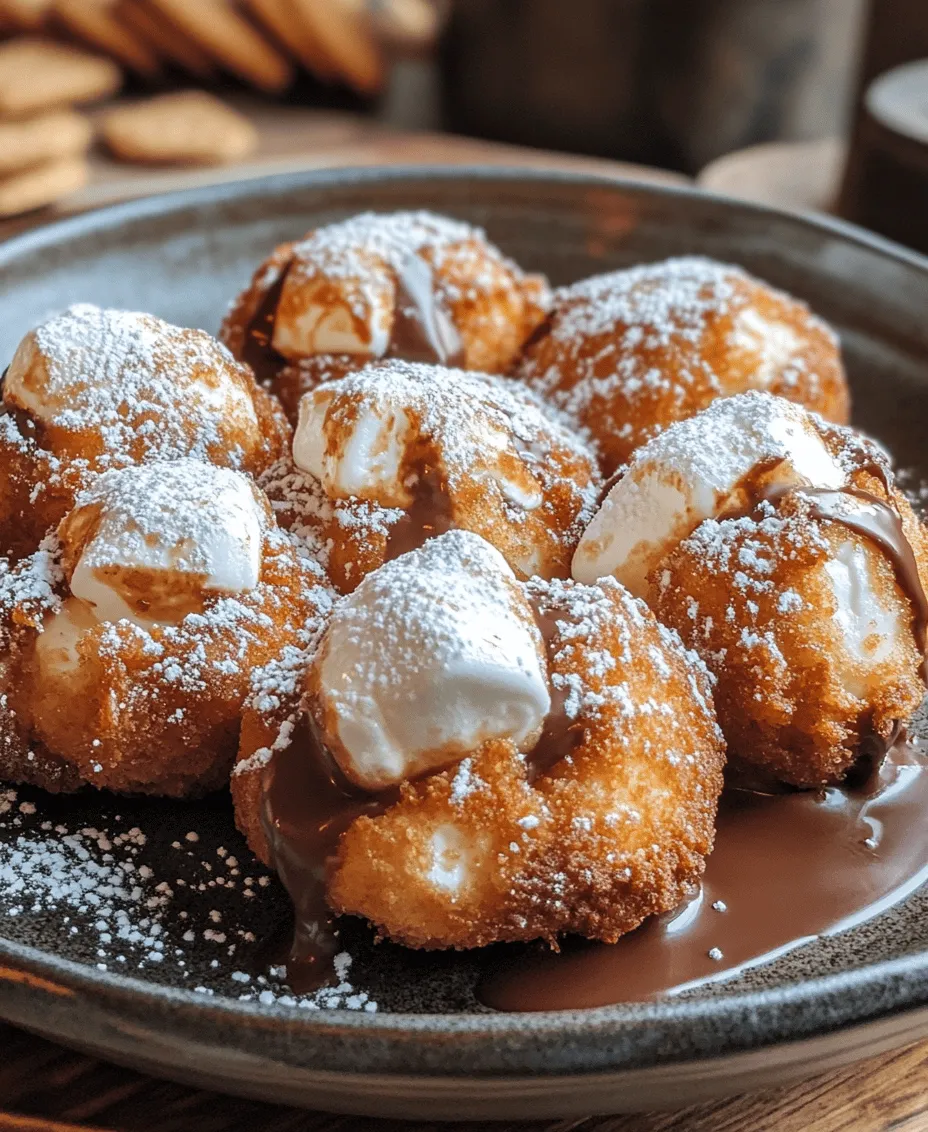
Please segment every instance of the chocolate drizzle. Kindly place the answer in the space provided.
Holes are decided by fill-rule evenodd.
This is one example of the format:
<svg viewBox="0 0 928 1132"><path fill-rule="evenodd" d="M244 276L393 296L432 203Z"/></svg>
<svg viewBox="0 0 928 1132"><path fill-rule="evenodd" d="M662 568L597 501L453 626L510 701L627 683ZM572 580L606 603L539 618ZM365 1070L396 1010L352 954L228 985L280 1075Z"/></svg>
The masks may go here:
<svg viewBox="0 0 928 1132"><path fill-rule="evenodd" d="M402 270L396 273L396 299L391 337L387 352L388 357L453 366L462 365L465 359L461 337L450 315L438 301L434 285L433 268L420 256L414 253L407 257Z"/></svg>
<svg viewBox="0 0 928 1132"><path fill-rule="evenodd" d="M249 365L259 383L265 385L272 381L286 364L286 359L274 349L272 343L278 308L285 283L294 261L292 257L281 269L275 281L263 297L254 315L245 328L244 341L240 360Z"/></svg>
<svg viewBox="0 0 928 1132"><path fill-rule="evenodd" d="M821 935L829 935L874 917L928 880L928 826L923 819L928 803L928 765L922 754L900 740L868 782L853 788L771 795L728 789L720 807L716 842L700 891L677 912L650 920L612 946L569 940L560 954L514 949L484 977L477 994L484 1004L507 1011L575 1009L648 999L732 976Z"/></svg>
<svg viewBox="0 0 928 1132"><path fill-rule="evenodd" d="M779 487L772 486L760 491L760 498L774 505L787 495L799 494L809 500L812 515L817 519L836 522L872 541L886 554L892 564L900 586L909 599L913 610L913 632L922 658L920 673L922 679L928 686L928 661L925 656L928 645L928 597L925 593L913 549L905 533L900 515L895 507L869 492L853 487L846 487L840 490L800 486ZM843 502L849 496L863 502L868 510L849 509Z"/></svg>
<svg viewBox="0 0 928 1132"><path fill-rule="evenodd" d="M396 297L392 330L385 357L453 366L462 365L465 359L462 340L451 315L437 299L431 264L413 252L407 257L402 270L395 272ZM273 346L273 337L280 301L287 278L296 260L292 256L263 297L255 313L245 328L241 360L250 366L259 382L267 385L288 362Z"/></svg>
<svg viewBox="0 0 928 1132"><path fill-rule="evenodd" d="M454 528L454 522L449 491L443 475L434 462L422 463L416 470L404 478L414 480L413 500L409 507L391 529L387 541L385 560L390 561L404 554L420 548L427 540L448 532Z"/></svg>
<svg viewBox="0 0 928 1132"><path fill-rule="evenodd" d="M572 718L566 711L569 689L554 683L549 676L549 689L551 706L543 724L542 732L534 748L525 756L529 781L533 782L575 751L585 738L583 725ZM567 611L543 609L539 600L530 598L534 616L546 648L548 673L553 673L555 645L559 635L559 622L565 619Z"/></svg>
<svg viewBox="0 0 928 1132"><path fill-rule="evenodd" d="M363 815L377 816L399 800L398 788L375 794L363 792L349 784L327 752L308 716L302 716L290 745L275 753L265 769L262 787L262 822L270 846L273 865L294 904L295 928L287 962L288 983L296 993L305 993L330 982L334 973L333 960L338 950L338 933L334 915L326 901L326 868L342 834L355 819Z"/></svg>

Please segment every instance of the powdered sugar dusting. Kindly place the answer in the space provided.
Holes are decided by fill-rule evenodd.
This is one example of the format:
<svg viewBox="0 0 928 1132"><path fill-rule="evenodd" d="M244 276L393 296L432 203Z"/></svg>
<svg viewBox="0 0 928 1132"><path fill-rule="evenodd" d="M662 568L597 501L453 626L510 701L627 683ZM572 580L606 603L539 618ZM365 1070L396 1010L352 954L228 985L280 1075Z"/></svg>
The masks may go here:
<svg viewBox="0 0 928 1132"><path fill-rule="evenodd" d="M20 624L40 624L45 614L56 610L61 604L60 589L64 577L60 562L61 548L56 536L50 534L33 556L12 567L2 559L3 567L0 571L0 648L8 648L14 619Z"/></svg>
<svg viewBox="0 0 928 1132"><path fill-rule="evenodd" d="M522 374L563 410L581 419L594 402L615 392L634 402L649 395L664 397L683 408L690 389L700 390L700 398L737 391L724 386L725 348L733 355L746 354L746 384L760 389L776 383L781 390L806 388L809 399L820 395L820 376L808 370L803 337L784 322L762 316L751 306L757 283L739 267L698 256L678 257L592 277L555 292L550 334L559 347L560 362L541 372L530 355ZM824 323L806 310L808 325L838 348L835 336ZM626 441L634 435L634 423L616 421L617 435ZM796 301L769 288L773 298L795 307ZM576 380L564 382L565 372Z"/></svg>
<svg viewBox="0 0 928 1132"><path fill-rule="evenodd" d="M236 834L230 843L207 845L197 832L179 824L185 817L153 801L144 806L140 824L133 824L107 803L89 801L71 808L96 814L91 824L66 816L61 800L32 791L0 791L0 912L22 924L24 930L49 931L65 936L64 950L80 949L88 963L103 972L137 975L149 981L179 985L204 995L221 995L268 1006L277 1004L312 1010L334 1008L370 1011L378 1009L367 992L351 985L352 956L345 951L337 960L338 985L297 997L286 987L284 970L261 957L267 925L282 916L284 897L272 877L253 861Z"/></svg>
<svg viewBox="0 0 928 1132"><path fill-rule="evenodd" d="M402 211L388 214L363 213L342 222L319 228L294 245L295 262L291 272L321 274L334 278L364 278L371 270L372 259L379 259L397 275L402 275L409 255L427 252L432 265L439 268L448 250L464 243L479 241L496 261L503 262L503 257L488 243L483 230L427 211ZM480 278L473 279L474 288L480 288ZM505 261L510 268L517 271L514 266Z"/></svg>
<svg viewBox="0 0 928 1132"><path fill-rule="evenodd" d="M78 304L42 324L22 342L9 368L3 396L49 424L72 433L89 433L102 439L101 462L118 461L141 445L165 458L193 455L204 460L234 432L250 438L259 428L245 373L224 347L202 331L177 328L150 315ZM235 464L234 451L228 462Z"/></svg>

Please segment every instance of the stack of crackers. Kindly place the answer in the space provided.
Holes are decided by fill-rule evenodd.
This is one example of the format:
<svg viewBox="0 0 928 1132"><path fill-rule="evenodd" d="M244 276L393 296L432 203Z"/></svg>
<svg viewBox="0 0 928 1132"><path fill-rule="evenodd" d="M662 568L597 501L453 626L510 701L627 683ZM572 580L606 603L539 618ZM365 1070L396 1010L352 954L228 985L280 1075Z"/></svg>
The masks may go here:
<svg viewBox="0 0 928 1132"><path fill-rule="evenodd" d="M122 85L122 71L110 59L90 54L66 45L38 38L22 37L0 45L0 216L9 216L48 204L83 186L89 176L86 155L94 134L89 120L73 109L74 105L112 95Z"/></svg>
<svg viewBox="0 0 928 1132"><path fill-rule="evenodd" d="M345 84L364 94L375 94L384 83L384 55L391 45L418 48L435 40L441 0L0 0L0 216L8 216L50 203L83 186L88 176L87 153L95 131L89 120L75 107L114 95L128 75L138 84L163 84L182 76L201 86L234 78L270 95L285 91L302 67L324 82ZM119 105L98 116L101 138L115 156L127 161L196 163L240 160L258 144L254 128L248 120L204 90L192 90Z"/></svg>
<svg viewBox="0 0 928 1132"><path fill-rule="evenodd" d="M0 0L0 32L38 32L67 40L104 55L147 82L178 72L202 84L230 75L264 92L277 93L289 86L298 68L305 68L321 80L343 83L365 94L378 92L384 80L384 42L392 40L419 44L432 42L437 32L441 0Z"/></svg>

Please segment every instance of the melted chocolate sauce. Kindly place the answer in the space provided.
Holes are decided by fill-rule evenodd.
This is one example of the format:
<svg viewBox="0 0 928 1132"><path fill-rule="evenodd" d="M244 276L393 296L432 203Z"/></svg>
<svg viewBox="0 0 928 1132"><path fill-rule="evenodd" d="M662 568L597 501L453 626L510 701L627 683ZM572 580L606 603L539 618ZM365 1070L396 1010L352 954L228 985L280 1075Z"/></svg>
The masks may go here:
<svg viewBox="0 0 928 1132"><path fill-rule="evenodd" d="M584 727L567 714L566 707L569 691L567 687L559 687L549 682L551 706L544 722L542 732L536 745L526 756L529 782L533 782L560 761L574 752L584 739ZM536 622L545 644L549 671L553 671L553 659L554 645L558 635L558 622L566 619L568 615L564 610L549 611L542 609L538 601L531 601Z"/></svg>
<svg viewBox="0 0 928 1132"><path fill-rule="evenodd" d="M717 836L700 891L677 912L649 921L613 945L570 942L560 954L518 951L483 978L477 996L488 1006L507 1011L574 1009L643 1000L730 977L819 936L832 934L874 917L928 880L928 762L910 746L899 742L865 787L770 795L728 789L720 807Z"/></svg>
<svg viewBox="0 0 928 1132"><path fill-rule="evenodd" d="M453 366L462 364L464 360L463 344L455 324L447 310L437 300L431 266L419 255L410 255L404 269L396 274L396 300L391 338L386 351L387 357ZM251 367L259 383L268 384L288 362L274 349L272 342L279 304L287 277L294 263L293 257L283 267L275 282L266 293L246 328L241 360Z"/></svg>
<svg viewBox="0 0 928 1132"><path fill-rule="evenodd" d="M326 863L335 852L340 836L359 815L377 815L399 800L399 789L375 794L361 792L345 780L309 721L304 715L289 746L275 754L266 767L262 786L263 802L262 821L271 849L272 863L293 901L295 917L294 933L287 963L288 982L296 993L305 993L330 981L334 971L332 962L338 950L338 933L335 918L326 901Z"/></svg>
<svg viewBox="0 0 928 1132"><path fill-rule="evenodd" d="M388 357L453 366L461 365L464 360L463 344L455 324L447 311L437 300L431 266L420 256L414 254L408 257L403 270L396 275L396 300L391 338L387 352Z"/></svg>
<svg viewBox="0 0 928 1132"><path fill-rule="evenodd" d="M900 515L895 507L865 490L849 487L839 490L796 486L790 487L772 487L763 491L760 497L774 504L786 495L800 493L811 501L812 515L818 519L836 522L876 543L891 561L899 584L911 602L913 610L913 630L922 659L920 671L923 682L928 683L928 667L926 663L926 650L928 646L928 597L925 593L912 547L904 531ZM857 498L867 505L869 511L849 511L841 506L846 496ZM874 462L874 468L881 467Z"/></svg>
<svg viewBox="0 0 928 1132"><path fill-rule="evenodd" d="M294 262L292 257L282 268L276 280L266 293L245 330L245 340L240 360L250 366L259 384L268 384L286 364L286 359L274 349L272 343L278 308L285 283Z"/></svg>
<svg viewBox="0 0 928 1132"><path fill-rule="evenodd" d="M449 492L443 476L435 466L427 463L419 466L411 475L415 480L412 503L389 532L384 560L390 561L406 553L420 548L427 540L448 532L454 528L454 522Z"/></svg>

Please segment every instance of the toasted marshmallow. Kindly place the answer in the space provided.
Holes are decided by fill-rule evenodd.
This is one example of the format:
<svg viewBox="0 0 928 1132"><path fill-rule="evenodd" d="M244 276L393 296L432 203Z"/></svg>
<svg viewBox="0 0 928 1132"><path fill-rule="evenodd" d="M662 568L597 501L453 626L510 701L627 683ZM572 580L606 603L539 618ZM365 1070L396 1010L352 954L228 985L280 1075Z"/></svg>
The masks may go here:
<svg viewBox="0 0 928 1132"><path fill-rule="evenodd" d="M749 487L803 485L835 489L845 486L845 473L824 442L811 415L804 408L767 393L754 391L717 401L696 416L673 425L635 453L625 474L608 494L580 541L571 566L574 578L586 584L612 574L636 596L647 597L647 575L675 545L690 534L702 521L736 510L751 503Z"/></svg>
<svg viewBox="0 0 928 1132"><path fill-rule="evenodd" d="M86 603L101 622L128 619L142 626L179 623L190 612L200 612L210 597L248 592L258 585L261 570L263 537L269 512L249 480L237 472L189 460L115 470L101 476L60 525L58 533L63 547L63 565L72 595Z"/></svg>
<svg viewBox="0 0 928 1132"><path fill-rule="evenodd" d="M899 642L909 640L911 632L903 616L903 609L898 600L886 600L890 595L881 592L870 565L870 555L879 553L862 542L847 540L840 545L834 555L824 565L837 605L833 619L840 630L843 649L833 657L843 684L849 693L863 700L870 697L870 680L876 667L886 662ZM866 505L848 496L847 505L852 508Z"/></svg>
<svg viewBox="0 0 928 1132"><path fill-rule="evenodd" d="M344 354L376 358L386 354L392 332L396 295L395 282L387 266L371 256L362 275L333 279L312 274L307 266L296 260L285 279L275 319L272 344L279 353L293 360L317 354Z"/></svg>
<svg viewBox="0 0 928 1132"><path fill-rule="evenodd" d="M63 602L60 608L45 619L43 630L36 638L36 657L43 675L50 679L66 679L77 673L80 663L78 643L82 635L99 624L91 608L78 598L72 597Z"/></svg>
<svg viewBox="0 0 928 1132"><path fill-rule="evenodd" d="M395 361L365 368L336 382L325 383L303 396L293 446L296 466L318 478L329 498L360 497L388 507L407 508L413 499L410 482L419 470L407 458L415 446L424 444L443 472L493 479L507 501L529 512L543 503L542 488L514 445L514 420L526 411L503 380L433 366ZM536 409L539 425L546 423Z"/></svg>
<svg viewBox="0 0 928 1132"><path fill-rule="evenodd" d="M346 414L329 413L337 399L337 390L327 383L304 395L300 403L298 424L293 441L293 454L296 465L316 477L330 498L356 497L374 500L386 506L406 507L411 501L411 495L403 480L402 469L408 444L414 435L408 416L400 404L389 405L381 398L364 398L357 401L350 419L345 419Z"/></svg>
<svg viewBox="0 0 928 1132"><path fill-rule="evenodd" d="M432 343L441 357L453 355L460 344L456 330L437 299L432 258L451 245L483 236L466 225L424 212L400 212L389 214L364 213L343 222L316 229L293 247L293 256L281 289L272 341L275 350L292 360L326 352L374 358L386 356L392 338L398 303L411 305L438 339Z"/></svg>
<svg viewBox="0 0 928 1132"><path fill-rule="evenodd" d="M525 751L535 744L551 705L543 642L531 609L513 573L499 552L475 534L454 530L379 568L336 606L310 671L308 704L326 746L350 782L368 790L380 790L458 761L491 739L508 739Z"/></svg>
<svg viewBox="0 0 928 1132"><path fill-rule="evenodd" d="M3 391L4 401L28 412L34 419L73 430L101 431L114 443L112 434L123 431L153 437L152 446L178 444L174 432L211 432L220 420L226 435L244 442L255 441L260 430L251 394L237 364L225 348L202 331L179 328L147 314L76 304L37 327L22 339L7 370Z"/></svg>

